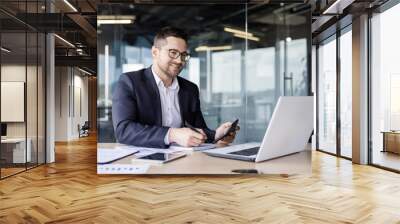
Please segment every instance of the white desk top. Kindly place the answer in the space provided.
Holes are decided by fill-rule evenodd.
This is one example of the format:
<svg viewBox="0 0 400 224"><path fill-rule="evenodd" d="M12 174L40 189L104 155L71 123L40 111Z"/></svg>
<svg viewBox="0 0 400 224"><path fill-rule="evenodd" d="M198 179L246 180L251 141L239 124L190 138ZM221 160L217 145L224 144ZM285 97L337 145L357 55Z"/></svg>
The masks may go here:
<svg viewBox="0 0 400 224"><path fill-rule="evenodd" d="M1 139L1 143L17 143L24 142L25 140L25 138L8 138L8 137L4 139ZM28 137L27 141L31 140L29 138Z"/></svg>
<svg viewBox="0 0 400 224"><path fill-rule="evenodd" d="M143 174L238 174L236 173L230 172L235 169L257 169L258 172L262 174L311 174L311 151L307 150L294 154L258 163L236 160L214 157L209 156L201 152L187 152L187 156L161 165L155 164L157 165L152 164L148 170ZM132 155L112 163L113 164L132 164L132 159L137 157ZM117 146L121 146L121 144L113 143L99 143L97 148L109 148L111 150Z"/></svg>

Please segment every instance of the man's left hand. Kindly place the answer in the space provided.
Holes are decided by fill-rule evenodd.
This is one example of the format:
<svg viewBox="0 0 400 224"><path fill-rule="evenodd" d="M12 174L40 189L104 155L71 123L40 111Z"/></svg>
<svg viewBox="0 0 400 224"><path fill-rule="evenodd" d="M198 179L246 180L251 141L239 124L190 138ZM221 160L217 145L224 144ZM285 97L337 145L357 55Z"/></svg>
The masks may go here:
<svg viewBox="0 0 400 224"><path fill-rule="evenodd" d="M227 122L222 124L216 129L215 139L217 139L222 136L228 131L232 124L231 122ZM239 128L241 127L237 126L235 131L230 133L225 137L216 143L219 144L226 145L233 142L235 138L236 134L237 131L241 129Z"/></svg>

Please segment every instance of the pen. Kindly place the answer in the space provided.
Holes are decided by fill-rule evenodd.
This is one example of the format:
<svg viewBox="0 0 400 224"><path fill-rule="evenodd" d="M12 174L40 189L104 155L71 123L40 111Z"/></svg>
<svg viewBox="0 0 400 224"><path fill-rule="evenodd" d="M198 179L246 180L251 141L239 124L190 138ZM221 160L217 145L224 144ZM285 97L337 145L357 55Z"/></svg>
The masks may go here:
<svg viewBox="0 0 400 224"><path fill-rule="evenodd" d="M251 174L255 174L259 173L258 170L254 169L235 169L230 171L236 173L240 173L245 174L243 173Z"/></svg>
<svg viewBox="0 0 400 224"><path fill-rule="evenodd" d="M186 121L185 120L184 125L197 133L202 134L201 132L196 129Z"/></svg>
<svg viewBox="0 0 400 224"><path fill-rule="evenodd" d="M109 164L116 161L127 157L135 154L139 152L141 150L136 150L138 151L129 154L125 156L118 158L105 162L99 162L96 164L100 165Z"/></svg>

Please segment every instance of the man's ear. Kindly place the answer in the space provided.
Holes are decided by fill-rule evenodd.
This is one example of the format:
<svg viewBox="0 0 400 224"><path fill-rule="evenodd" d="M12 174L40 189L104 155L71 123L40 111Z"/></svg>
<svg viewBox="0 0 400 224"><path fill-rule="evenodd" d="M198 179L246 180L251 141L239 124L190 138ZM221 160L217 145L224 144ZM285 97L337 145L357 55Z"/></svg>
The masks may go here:
<svg viewBox="0 0 400 224"><path fill-rule="evenodd" d="M153 45L151 51L153 58L157 57L159 53L159 49L154 46Z"/></svg>

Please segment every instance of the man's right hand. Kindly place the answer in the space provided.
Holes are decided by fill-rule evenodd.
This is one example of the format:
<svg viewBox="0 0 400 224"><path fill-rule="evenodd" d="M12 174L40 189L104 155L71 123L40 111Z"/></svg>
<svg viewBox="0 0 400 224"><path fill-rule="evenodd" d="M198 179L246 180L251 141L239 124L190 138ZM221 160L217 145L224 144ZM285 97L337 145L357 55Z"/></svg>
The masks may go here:
<svg viewBox="0 0 400 224"><path fill-rule="evenodd" d="M169 133L169 137L170 143L175 143L182 146L187 147L198 146L203 143L204 143L207 138L207 137L203 130L199 129L195 129L201 133L198 133L194 131L189 128L171 128Z"/></svg>

